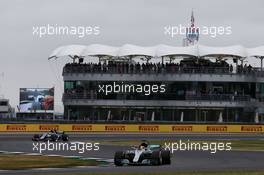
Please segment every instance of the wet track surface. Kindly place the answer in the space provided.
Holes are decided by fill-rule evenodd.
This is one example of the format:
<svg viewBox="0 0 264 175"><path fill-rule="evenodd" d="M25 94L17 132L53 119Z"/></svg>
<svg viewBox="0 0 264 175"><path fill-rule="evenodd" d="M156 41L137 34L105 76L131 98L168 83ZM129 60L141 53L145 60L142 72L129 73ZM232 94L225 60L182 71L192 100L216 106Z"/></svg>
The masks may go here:
<svg viewBox="0 0 264 175"><path fill-rule="evenodd" d="M1 171L0 174L39 174L37 173L46 174L51 174L51 171L59 173L68 172L119 172L123 173L128 172L160 172L183 171L203 171L234 170L263 170L264 168L263 164L264 160L264 152L246 151L223 151L212 154L207 151L177 151L172 154L172 161L171 165L157 166L135 166L137 167L132 166L116 167L112 164L104 167L95 167L73 168L63 169L41 170ZM70 134L70 141L72 142L76 141L81 142L105 142L111 140L120 141L148 139L151 143L151 140L174 140L178 139L187 140L213 140L217 141L226 140L250 140L256 140L263 139L263 136L259 135L254 136L250 135L243 136L239 135L181 135L159 134L142 135L134 134L111 134L113 135L105 134ZM33 147L31 139L32 134L13 135L5 134L0 134L0 150L3 151L18 152L37 153L37 151L33 151ZM71 151L60 151L44 152L44 154L54 154L71 156L72 155L86 157L94 157L108 159L113 159L114 152L118 150L124 150L130 147L116 145L100 144L100 151L87 151L81 155L80 153Z"/></svg>

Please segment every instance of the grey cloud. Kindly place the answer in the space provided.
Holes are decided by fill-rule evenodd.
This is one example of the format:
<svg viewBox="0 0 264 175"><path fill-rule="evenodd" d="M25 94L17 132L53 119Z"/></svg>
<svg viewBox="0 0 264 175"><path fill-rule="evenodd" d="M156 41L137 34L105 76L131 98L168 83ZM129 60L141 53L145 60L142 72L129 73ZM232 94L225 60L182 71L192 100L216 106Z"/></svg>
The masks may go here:
<svg viewBox="0 0 264 175"><path fill-rule="evenodd" d="M73 44L87 44L98 43L119 46L126 43L129 43L148 46L162 43L181 46L182 40L182 36L171 38L164 36L163 31L164 25L172 25L185 24L189 23L191 10L194 9L196 21L198 25L231 25L233 34L229 36L213 38L206 36L201 36L200 41L206 45L220 46L236 44L241 44L247 47L254 47L260 45L264 45L263 41L264 35L264 25L263 21L264 15L264 1L260 0L245 0L237 1L223 0L219 1L205 0L183 0L179 1L175 0L48 0L44 1L38 0L1 0L0 3L0 42L1 58L0 72L5 72L5 77L1 81L1 89L0 93L5 94L5 97L10 99L13 106L18 105L18 89L21 87L32 87L37 86L41 87L56 86L56 110L62 111L61 97L62 89L61 69L66 60L60 60L48 62L47 58L51 51L60 45ZM83 38L54 36L40 39L32 36L32 27L38 25L46 25L44 24L79 25L97 25L101 27L101 35Z"/></svg>

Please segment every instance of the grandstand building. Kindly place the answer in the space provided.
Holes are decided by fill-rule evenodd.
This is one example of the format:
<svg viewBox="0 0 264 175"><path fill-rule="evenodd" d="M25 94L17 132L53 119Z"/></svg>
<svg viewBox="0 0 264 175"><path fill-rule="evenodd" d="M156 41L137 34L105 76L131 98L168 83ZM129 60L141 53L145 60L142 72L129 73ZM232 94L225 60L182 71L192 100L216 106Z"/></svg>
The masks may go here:
<svg viewBox="0 0 264 175"><path fill-rule="evenodd" d="M70 56L73 60L73 62L66 64L63 69L64 89L63 99L65 119L76 120L103 121L170 122L220 123L224 122L233 123L247 122L248 123L258 123L264 121L264 107L263 103L264 95L264 75L262 61L264 57L264 47L248 48L239 45L224 47L210 47L196 44L186 47L176 47L165 45L161 45L150 47L141 47L127 44L120 47L114 47L103 45L94 44L89 46L75 45L64 46L57 49L51 54L50 58ZM253 59L256 60L259 66L255 67L249 64ZM97 62L93 62L96 58Z"/></svg>

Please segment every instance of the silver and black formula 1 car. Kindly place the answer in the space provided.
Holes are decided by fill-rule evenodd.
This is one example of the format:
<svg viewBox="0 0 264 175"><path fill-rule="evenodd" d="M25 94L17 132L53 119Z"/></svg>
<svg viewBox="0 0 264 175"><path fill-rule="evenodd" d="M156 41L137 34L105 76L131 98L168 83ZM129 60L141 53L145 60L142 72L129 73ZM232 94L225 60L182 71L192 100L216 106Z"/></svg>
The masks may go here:
<svg viewBox="0 0 264 175"><path fill-rule="evenodd" d="M159 165L170 164L171 162L170 152L169 150L165 150L161 145L149 144L148 142L144 141L137 147L133 147L133 149L125 151L117 151L115 154L114 159L114 163L116 166L129 165Z"/></svg>
<svg viewBox="0 0 264 175"><path fill-rule="evenodd" d="M55 141L53 142L60 141L67 141L69 140L69 136L63 131L62 132L58 131L51 130L51 131L46 133L40 134L35 134L32 139L34 141Z"/></svg>

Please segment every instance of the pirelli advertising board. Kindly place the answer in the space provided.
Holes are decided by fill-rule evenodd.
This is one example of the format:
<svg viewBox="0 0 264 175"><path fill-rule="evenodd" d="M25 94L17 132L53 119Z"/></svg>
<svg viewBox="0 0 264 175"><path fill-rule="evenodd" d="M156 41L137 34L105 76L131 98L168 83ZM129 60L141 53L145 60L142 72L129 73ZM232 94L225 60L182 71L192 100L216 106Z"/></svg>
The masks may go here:
<svg viewBox="0 0 264 175"><path fill-rule="evenodd" d="M0 132L41 132L48 131L53 129L65 131L70 132L131 132L154 133L170 132L174 133L264 133L264 125L159 125L145 124L141 125L135 124L123 124L125 125L119 124L0 124Z"/></svg>
<svg viewBox="0 0 264 175"><path fill-rule="evenodd" d="M193 126L191 125L176 125L172 126L171 130L173 131L171 132L193 132Z"/></svg>
<svg viewBox="0 0 264 175"><path fill-rule="evenodd" d="M27 125L21 124L8 124L10 125L6 125L6 128L5 126L4 130L9 131L19 131L20 132L27 131Z"/></svg>
<svg viewBox="0 0 264 175"><path fill-rule="evenodd" d="M72 128L71 126L72 131L93 131L93 125L86 124L88 125L82 124L74 124L73 126L72 124Z"/></svg>

